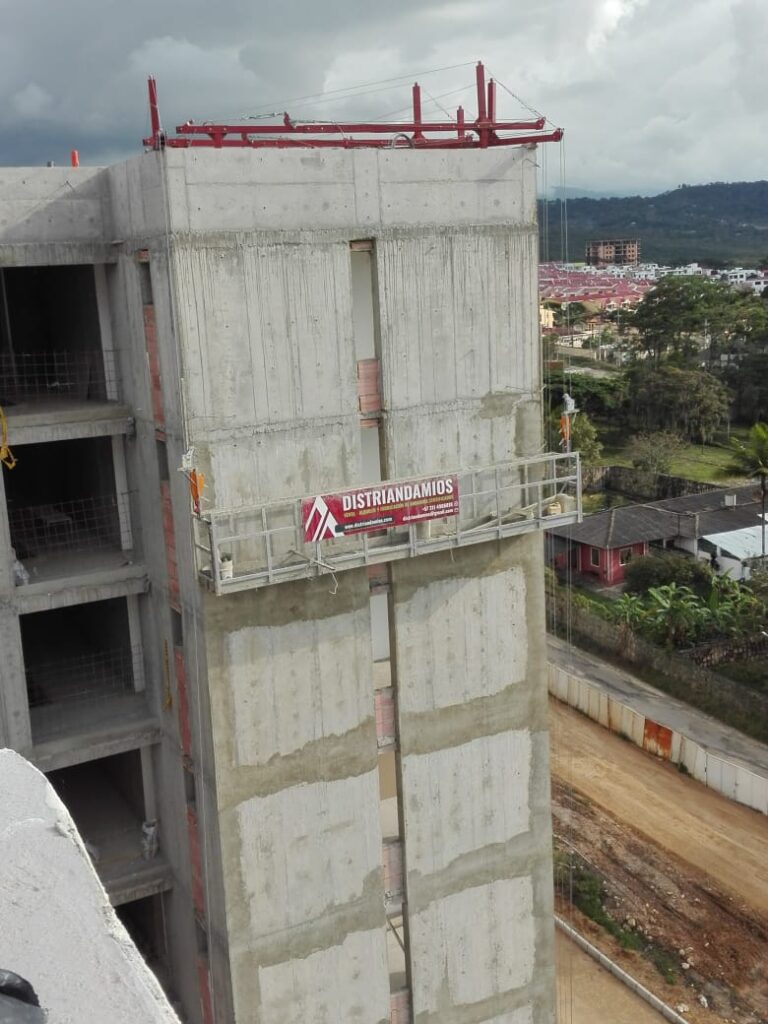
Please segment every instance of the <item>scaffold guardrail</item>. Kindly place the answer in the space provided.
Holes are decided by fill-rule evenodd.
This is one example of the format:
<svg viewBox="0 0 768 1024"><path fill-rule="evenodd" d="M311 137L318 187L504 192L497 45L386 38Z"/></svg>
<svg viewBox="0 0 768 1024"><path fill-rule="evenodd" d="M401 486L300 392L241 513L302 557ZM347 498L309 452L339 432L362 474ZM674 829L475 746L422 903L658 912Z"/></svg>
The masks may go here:
<svg viewBox="0 0 768 1024"><path fill-rule="evenodd" d="M458 515L325 539L306 541L301 507L311 498L294 498L234 509L213 509L195 517L195 542L200 580L218 595L303 579L331 576L347 570L500 539L581 521L581 479L578 453L550 453L449 474L458 480ZM400 487L412 481L388 481L376 486Z"/></svg>

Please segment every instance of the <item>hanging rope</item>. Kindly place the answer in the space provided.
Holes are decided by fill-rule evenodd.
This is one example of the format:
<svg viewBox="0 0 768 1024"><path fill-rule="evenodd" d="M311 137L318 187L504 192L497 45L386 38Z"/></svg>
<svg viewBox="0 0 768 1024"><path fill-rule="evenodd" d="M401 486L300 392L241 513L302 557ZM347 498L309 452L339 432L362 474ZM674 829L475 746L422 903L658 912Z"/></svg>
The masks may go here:
<svg viewBox="0 0 768 1024"><path fill-rule="evenodd" d="M0 461L7 469L11 470L16 466L17 462L8 444L8 434L7 421L2 407L0 405Z"/></svg>

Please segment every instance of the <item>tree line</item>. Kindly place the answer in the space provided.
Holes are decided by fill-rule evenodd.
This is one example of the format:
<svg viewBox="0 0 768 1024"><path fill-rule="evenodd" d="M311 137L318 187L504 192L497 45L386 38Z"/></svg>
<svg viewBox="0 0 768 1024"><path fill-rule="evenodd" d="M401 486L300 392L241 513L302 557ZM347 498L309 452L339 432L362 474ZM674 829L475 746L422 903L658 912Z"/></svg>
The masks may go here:
<svg viewBox="0 0 768 1024"><path fill-rule="evenodd" d="M735 291L724 283L697 277L667 277L649 290L633 312L622 311L616 325L619 343L630 361L618 372L607 377L578 376L576 399L587 419L622 427L630 435L661 433L699 444L710 443L729 422L748 424L768 420L768 301L758 296ZM550 394L555 405L571 384L561 370L549 373Z"/></svg>

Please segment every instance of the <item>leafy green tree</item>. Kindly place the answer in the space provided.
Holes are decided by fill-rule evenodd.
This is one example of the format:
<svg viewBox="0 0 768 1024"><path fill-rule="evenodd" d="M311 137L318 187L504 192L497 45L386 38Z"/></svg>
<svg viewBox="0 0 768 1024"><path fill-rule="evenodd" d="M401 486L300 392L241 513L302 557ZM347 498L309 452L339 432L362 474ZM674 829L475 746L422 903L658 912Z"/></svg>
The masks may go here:
<svg viewBox="0 0 768 1024"><path fill-rule="evenodd" d="M562 403L564 391L573 395L579 408L591 417L614 417L625 406L627 391L627 379L625 373L615 373L598 376L582 373L568 373L559 369L550 372L547 376L547 385L553 404L559 408Z"/></svg>
<svg viewBox="0 0 768 1024"><path fill-rule="evenodd" d="M744 424L768 419L768 351L747 351L739 358L730 362L721 369L720 375L733 394L733 417Z"/></svg>
<svg viewBox="0 0 768 1024"><path fill-rule="evenodd" d="M554 320L555 326L574 326L583 322L586 318L588 312L586 306L580 302L575 301L573 302L558 304L551 304L554 311Z"/></svg>
<svg viewBox="0 0 768 1024"><path fill-rule="evenodd" d="M572 418L571 435L571 450L580 452L583 463L590 465L598 464L601 459L603 446L599 438L597 429L585 412L579 412ZM554 409L547 422L547 442L549 449L554 451L561 447L560 422L560 413Z"/></svg>
<svg viewBox="0 0 768 1024"><path fill-rule="evenodd" d="M644 365L636 365L629 375L629 400L631 416L635 423L646 430L655 431L660 430L677 432L690 439L704 444L711 440L718 428L727 421L729 410L729 391L713 374L699 370L685 370L667 365L659 369Z"/></svg>
<svg viewBox="0 0 768 1024"><path fill-rule="evenodd" d="M705 614L701 599L688 587L673 583L654 588L650 588L646 596L647 623L654 639L668 646L683 646L694 641L699 633Z"/></svg>
<svg viewBox="0 0 768 1024"><path fill-rule="evenodd" d="M766 499L768 495L768 424L759 421L750 429L746 445L734 437L731 441L731 463L726 470L757 480L760 485L762 538L761 549L762 558L765 559L766 551Z"/></svg>
<svg viewBox="0 0 768 1024"><path fill-rule="evenodd" d="M728 576L711 577L706 593L696 592L689 586L674 582L649 587L643 595L626 593L613 605L614 620L618 622L625 633L626 642L631 642L631 634L641 635L654 642L669 646L680 647L707 640L753 636L763 627L767 610L764 601L749 589L741 586Z"/></svg>
<svg viewBox="0 0 768 1024"><path fill-rule="evenodd" d="M614 604L615 619L619 626L621 645L628 651L634 651L636 636L642 634L646 615L646 613L641 596L623 593Z"/></svg>
<svg viewBox="0 0 768 1024"><path fill-rule="evenodd" d="M702 561L682 554L651 554L632 559L625 568L625 593L632 595L643 595L653 588L675 583L686 586L701 598L707 597L711 591L713 576L711 569Z"/></svg>
<svg viewBox="0 0 768 1024"><path fill-rule="evenodd" d="M587 465L592 465L600 463L603 447L599 439L598 432L586 413L580 411L574 418L572 424L571 449L580 453L582 461Z"/></svg>
<svg viewBox="0 0 768 1024"><path fill-rule="evenodd" d="M749 580L746 585L750 593L754 596L764 605L768 605L768 567L764 563L753 566Z"/></svg>
<svg viewBox="0 0 768 1024"><path fill-rule="evenodd" d="M682 365L698 358L701 351L706 350L710 365L719 364L720 353L738 351L752 338L765 335L768 330L768 311L756 296L737 292L724 282L698 277L670 277L662 279L648 291L637 307L632 322L638 332L638 351L648 356L658 368L665 356Z"/></svg>
<svg viewBox="0 0 768 1024"><path fill-rule="evenodd" d="M640 471L656 474L668 474L671 470L673 461L685 446L685 442L678 433L670 431L658 431L650 433L641 432L632 439L628 448L628 453L634 467Z"/></svg>
<svg viewBox="0 0 768 1024"><path fill-rule="evenodd" d="M670 351L676 355L692 355L698 347L695 339L701 331L706 317L704 312L712 303L708 301L712 283L697 277L665 277L647 292L635 310L633 324L639 333L639 346L653 361L656 366L660 365L663 356Z"/></svg>
<svg viewBox="0 0 768 1024"><path fill-rule="evenodd" d="M706 614L704 618L704 626L708 634L718 637L727 636L739 637L752 635L762 627L765 618L766 608L762 601L748 589L742 587L727 575L713 578L711 589L706 602Z"/></svg>

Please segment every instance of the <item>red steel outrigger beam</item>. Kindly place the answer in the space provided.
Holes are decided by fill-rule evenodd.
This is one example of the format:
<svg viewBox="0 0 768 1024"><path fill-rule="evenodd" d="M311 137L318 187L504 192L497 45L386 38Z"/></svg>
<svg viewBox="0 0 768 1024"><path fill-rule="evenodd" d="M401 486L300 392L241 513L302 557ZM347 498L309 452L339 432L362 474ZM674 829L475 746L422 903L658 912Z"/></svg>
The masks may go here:
<svg viewBox="0 0 768 1024"><path fill-rule="evenodd" d="M496 83L491 79L486 83L484 65L478 62L476 72L478 115L474 122L467 122L463 107L458 107L456 121L427 122L422 119L420 86L416 83L412 89L413 115L411 122L375 123L295 122L286 112L281 124L239 125L188 122L176 128L177 136L166 136L161 127L155 78L148 81L151 135L143 140L144 145L153 149L205 147L222 148L400 148L483 148L514 145L528 145L561 140L562 128L544 132L545 120L542 116L532 120L496 121ZM501 132L524 133L500 136ZM356 135L377 137L355 139Z"/></svg>

